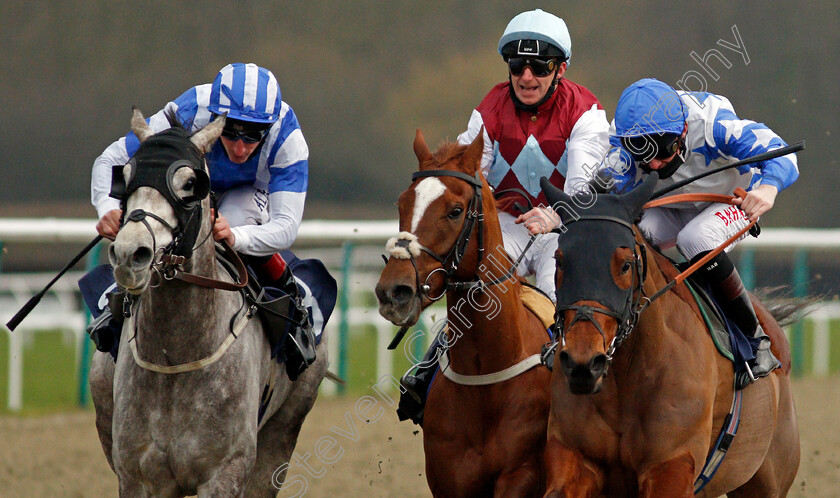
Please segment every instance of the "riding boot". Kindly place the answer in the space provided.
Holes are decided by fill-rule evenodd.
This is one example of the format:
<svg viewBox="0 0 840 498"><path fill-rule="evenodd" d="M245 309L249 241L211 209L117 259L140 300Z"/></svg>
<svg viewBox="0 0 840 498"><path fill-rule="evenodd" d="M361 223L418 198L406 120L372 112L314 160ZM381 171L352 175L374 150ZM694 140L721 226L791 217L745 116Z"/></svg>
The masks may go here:
<svg viewBox="0 0 840 498"><path fill-rule="evenodd" d="M401 394L397 412L400 421L411 419L416 424L422 426L426 397L433 377L437 368L438 349L442 347L437 337L425 354L422 360L417 366L413 374L407 373L399 380L405 391Z"/></svg>
<svg viewBox="0 0 840 498"><path fill-rule="evenodd" d="M294 381L316 359L314 330L308 311L303 303L301 294L290 268L279 254L274 254L259 264L256 269L264 286L270 286L279 289L284 295L276 299L258 301L261 307L268 310L270 326L268 331L269 339L273 351L278 342L282 340L286 359L285 363L288 376Z"/></svg>
<svg viewBox="0 0 840 498"><path fill-rule="evenodd" d="M119 289L116 291L112 292L107 295L109 303L102 311L102 313L86 327L86 332L94 343L97 350L103 352L108 353L112 352L118 343L125 317L122 308L122 304L125 294L125 290Z"/></svg>
<svg viewBox="0 0 840 498"><path fill-rule="evenodd" d="M771 351L771 342L758 321L753 305L737 271L731 261L725 253L721 253L710 261L704 269L708 278L713 291L725 315L731 319L736 324L743 334L752 339L751 343L759 342L755 358L747 362L746 371L738 373L736 379L736 388L740 389L762 377L766 376L781 365Z"/></svg>

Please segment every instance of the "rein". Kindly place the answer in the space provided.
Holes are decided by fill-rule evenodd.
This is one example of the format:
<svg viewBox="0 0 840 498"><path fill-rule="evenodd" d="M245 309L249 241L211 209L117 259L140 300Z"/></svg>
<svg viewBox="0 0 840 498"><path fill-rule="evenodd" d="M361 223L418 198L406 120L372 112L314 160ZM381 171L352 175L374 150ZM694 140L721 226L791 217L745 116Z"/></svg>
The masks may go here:
<svg viewBox="0 0 840 498"><path fill-rule="evenodd" d="M681 273L649 297L645 296L643 287L647 273L647 261L645 245L636 241L634 249L635 265L634 282L622 313L603 308L584 305L557 305L555 317L561 341L548 348L547 353L553 352L558 345L565 346L566 328L562 311L575 310L575 315L568 325L568 329L582 318L592 323L604 339L608 368L618 347L631 334L639 320L641 313L654 301L679 284L745 234L756 225L757 219L749 224ZM736 198L744 198L747 193L741 188L737 188L734 196L705 193L680 194L651 201L643 205L643 209L685 202L713 202L733 205ZM618 323L618 331L610 344L606 346L606 335L594 316L595 312L615 318ZM573 221L586 220L596 220L618 223L633 231L633 226L624 220L609 216L583 216Z"/></svg>
<svg viewBox="0 0 840 498"><path fill-rule="evenodd" d="M152 263L152 270L156 272L166 280L179 280L202 287L231 291L238 291L244 288L248 282L248 275L244 263L239 256L225 240L220 242L228 258L234 263L238 276L238 282L233 283L201 276L184 271L183 266L190 259L193 252L207 241L212 230L208 234L199 244L191 249L187 255L176 254L175 250L184 230L177 230L161 217L153 213L140 209L136 209L129 214L122 223L122 227L129 222L139 222L143 224L151 236L153 244L153 254L158 254L155 235L146 218L151 217L170 230L173 236L173 240L169 245L162 249L162 255L159 261ZM190 216L189 222L197 211L193 210Z"/></svg>
<svg viewBox="0 0 840 498"><path fill-rule="evenodd" d="M244 288L248 282L248 274L244 263L236 251L235 252L225 239L220 242L225 252L225 255L232 261L238 274L238 282L229 282L201 276L184 271L182 265L188 260L184 256L180 256L169 254L165 254L161 259L162 267L161 272L167 280L177 279L187 283L207 288L211 288L229 291L238 291Z"/></svg>
<svg viewBox="0 0 840 498"><path fill-rule="evenodd" d="M474 192L465 214L466 220L454 244L444 258L418 241L417 236L409 232L403 232L390 240L387 245L389 254L393 257L410 260L415 273L417 291L415 297L425 297L432 302L436 302L445 296L447 291L469 291L476 287L479 292L484 292L485 287L502 283L510 279L515 274L515 270L535 240L536 235L532 236L522 253L507 272L489 282L485 282L476 274L474 280L459 282L450 281L453 274L462 260L474 228L477 236L478 256L476 268L480 267L484 257L484 221L481 170L477 170L475 176L456 171L438 169L414 172L412 176L412 183L420 178L433 177L453 177L467 182L472 186ZM422 250L440 263L441 267L431 271L421 285L415 258ZM429 279L437 272L444 272L444 289L438 297L429 295L430 288ZM410 327L404 325L398 330L387 349L392 350L396 348Z"/></svg>
<svg viewBox="0 0 840 498"><path fill-rule="evenodd" d="M729 245L733 243L756 226L757 220L754 220L705 256L693 264L688 268L679 274L670 282L660 289L653 295L649 299L646 306L672 288L681 283L692 274L716 256L726 249ZM746 195L746 191L739 187L735 191L735 197L718 194L705 194L701 193L691 194L680 194L648 202L643 207L643 209L671 204L687 202L713 202L724 203L734 205L734 199L739 198L743 199Z"/></svg>

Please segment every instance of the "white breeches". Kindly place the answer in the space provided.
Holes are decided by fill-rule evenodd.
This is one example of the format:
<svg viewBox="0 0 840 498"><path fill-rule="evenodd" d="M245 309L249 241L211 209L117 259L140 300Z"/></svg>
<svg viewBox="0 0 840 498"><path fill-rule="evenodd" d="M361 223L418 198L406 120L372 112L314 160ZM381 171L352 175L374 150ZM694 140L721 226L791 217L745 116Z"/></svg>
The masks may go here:
<svg viewBox="0 0 840 498"><path fill-rule="evenodd" d="M522 276L536 276L536 286L551 297L552 301L556 300L555 293L555 265L554 254L558 247L557 240L558 234L554 233L537 235L533 244L525 255L517 268L517 272ZM515 217L501 210L499 217L503 238L504 248L514 261L519 258L531 238L531 234L524 225L514 223Z"/></svg>
<svg viewBox="0 0 840 498"><path fill-rule="evenodd" d="M231 227L250 225L261 225L270 221L268 192L250 185L242 185L230 189L221 194L217 199L219 213L226 218Z"/></svg>
<svg viewBox="0 0 840 498"><path fill-rule="evenodd" d="M702 208L691 207L678 209L665 207L646 209L638 226L644 237L652 244L661 250L676 246L682 255L689 261L699 253L714 250L749 223L745 213L736 206L720 203L714 203ZM730 251L738 241L743 240L747 234L745 234L724 250Z"/></svg>

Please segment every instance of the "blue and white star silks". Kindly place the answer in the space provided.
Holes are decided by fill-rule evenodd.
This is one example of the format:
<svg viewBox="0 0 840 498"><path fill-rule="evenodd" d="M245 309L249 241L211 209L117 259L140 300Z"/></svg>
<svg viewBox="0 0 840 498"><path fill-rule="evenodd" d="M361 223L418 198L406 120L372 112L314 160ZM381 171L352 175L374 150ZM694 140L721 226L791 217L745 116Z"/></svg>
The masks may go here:
<svg viewBox="0 0 840 498"><path fill-rule="evenodd" d="M705 171L786 146L785 142L763 123L738 118L729 100L722 96L706 93L690 93L677 91L688 110L685 163L669 178L661 180L660 188L697 175ZM780 191L789 186L799 177L796 154L789 155L729 170L701 179L672 192L671 195L693 192L702 192L732 195L735 188L740 187L748 190L760 184L774 185ZM614 136L616 123L612 123L610 140L612 148L600 169L610 169L619 191L627 191L639 184L643 178L643 172L627 154L622 154L620 140Z"/></svg>

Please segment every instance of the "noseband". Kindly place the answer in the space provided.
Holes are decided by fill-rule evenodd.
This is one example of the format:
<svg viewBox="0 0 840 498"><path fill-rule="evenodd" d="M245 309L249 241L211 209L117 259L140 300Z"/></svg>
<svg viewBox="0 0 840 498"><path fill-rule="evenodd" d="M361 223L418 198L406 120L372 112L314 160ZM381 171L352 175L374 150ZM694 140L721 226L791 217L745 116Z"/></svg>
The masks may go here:
<svg viewBox="0 0 840 498"><path fill-rule="evenodd" d="M466 219L456 240L446 256L442 256L419 242L417 236L409 232L403 232L388 242L388 251L392 256L410 260L415 272L418 296L426 298L433 302L440 300L449 290L466 291L476 288L482 293L486 286L499 284L512 277L516 268L533 241L533 237L519 258L505 274L489 282L482 281L476 272L474 279L467 281L451 281L462 260L474 229L476 233L478 256L476 268L480 268L484 257L484 216L483 212L481 170L477 171L474 177L461 172L448 170L428 170L416 172L412 175L412 183L420 178L433 177L453 177L468 182L473 188L473 195L465 214ZM440 263L440 267L433 270L427 275L422 285L420 285L419 271L415 259L421 250ZM429 282L431 277L438 272L444 273L444 290L437 296L428 295L431 288Z"/></svg>

